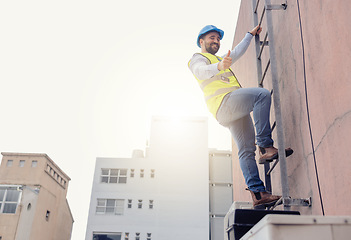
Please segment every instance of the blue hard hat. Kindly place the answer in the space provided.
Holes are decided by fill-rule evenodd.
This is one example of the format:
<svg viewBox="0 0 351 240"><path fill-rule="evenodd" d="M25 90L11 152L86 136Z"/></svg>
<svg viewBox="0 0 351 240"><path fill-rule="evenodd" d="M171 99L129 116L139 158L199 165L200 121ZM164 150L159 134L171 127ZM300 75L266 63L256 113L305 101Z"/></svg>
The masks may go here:
<svg viewBox="0 0 351 240"><path fill-rule="evenodd" d="M201 29L201 30L198 35L197 42L197 46L201 48L200 41L201 36L209 32L214 31L218 32L218 33L220 36L220 40L222 40L224 33L224 31L220 29L219 30L216 26L210 25L208 25Z"/></svg>

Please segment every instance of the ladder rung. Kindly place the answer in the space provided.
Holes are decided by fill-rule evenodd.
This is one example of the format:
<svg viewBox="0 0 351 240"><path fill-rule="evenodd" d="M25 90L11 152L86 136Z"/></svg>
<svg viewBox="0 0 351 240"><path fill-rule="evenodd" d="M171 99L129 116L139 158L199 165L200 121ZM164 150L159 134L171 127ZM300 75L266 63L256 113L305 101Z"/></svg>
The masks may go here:
<svg viewBox="0 0 351 240"><path fill-rule="evenodd" d="M260 0L257 0L255 8L254 13L257 13L257 11Z"/></svg>
<svg viewBox="0 0 351 240"><path fill-rule="evenodd" d="M271 180L270 176L266 176L265 179L265 181L266 191L271 192L272 192L271 185ZM267 162L265 163L264 164L264 172L267 173L270 169L270 164L271 163Z"/></svg>
<svg viewBox="0 0 351 240"><path fill-rule="evenodd" d="M258 25L262 26L261 25L263 20L263 18L265 14L265 10L267 9L263 8L260 20Z"/></svg>
<svg viewBox="0 0 351 240"><path fill-rule="evenodd" d="M264 79L268 70L270 63L270 59L267 64L264 72L260 82L259 85L262 86L263 84Z"/></svg>
<svg viewBox="0 0 351 240"><path fill-rule="evenodd" d="M266 174L268 177L270 174L276 166L278 164L279 160L280 159L276 159L276 160L273 164L272 166Z"/></svg>
<svg viewBox="0 0 351 240"><path fill-rule="evenodd" d="M260 52L258 58L259 59L261 59L261 57L263 50L265 46L268 46L268 40L267 42L268 32L266 32L264 39L261 46Z"/></svg>
<svg viewBox="0 0 351 240"><path fill-rule="evenodd" d="M275 129L276 125L276 121L274 121L273 126L272 124L271 131L273 131Z"/></svg>

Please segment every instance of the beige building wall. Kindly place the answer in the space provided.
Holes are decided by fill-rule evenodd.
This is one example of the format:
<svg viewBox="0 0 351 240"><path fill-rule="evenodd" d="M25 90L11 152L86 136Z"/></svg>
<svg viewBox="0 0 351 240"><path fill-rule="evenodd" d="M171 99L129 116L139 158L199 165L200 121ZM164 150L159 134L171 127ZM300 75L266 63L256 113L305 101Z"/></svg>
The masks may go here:
<svg viewBox="0 0 351 240"><path fill-rule="evenodd" d="M347 24L349 17L348 10L351 6L351 2L343 0L328 1L316 0L287 0L287 10L272 10L273 17L275 44L275 50L278 63L277 70L279 81L282 113L286 146L292 147L295 151L293 155L286 159L291 198L303 198L312 197L312 208L299 208L302 214L331 215L351 215L351 205L347 203L351 196L349 189L351 182L351 167L349 163L349 155L351 128L351 83L348 72L351 64L351 27ZM251 87L258 86L254 39L247 52L234 66L235 72L241 84L245 87ZM253 0L242 0L234 40L233 46L240 42L246 32L254 27ZM240 170L234 143L233 148L234 182L234 201L251 201L250 195L245 189L245 184ZM273 171L272 182L273 193L281 195L280 176L279 166ZM262 64L263 71L269 58L269 47L263 51ZM263 86L271 91L271 73L269 69ZM267 29L265 18L263 24L263 31L260 36L261 42ZM260 15L265 1L261 0L258 11ZM275 122L274 110L272 105L271 123ZM270 1L277 5L286 1ZM263 179L263 167L260 166L261 174Z"/></svg>
<svg viewBox="0 0 351 240"><path fill-rule="evenodd" d="M15 214L5 213L0 213L0 235L5 239L25 239L46 240L50 239L55 240L70 240L72 231L73 219L66 198L67 191L70 178L45 154L9 153L2 153L3 157L0 168L0 186L17 186L17 189L20 193L19 203Z"/></svg>

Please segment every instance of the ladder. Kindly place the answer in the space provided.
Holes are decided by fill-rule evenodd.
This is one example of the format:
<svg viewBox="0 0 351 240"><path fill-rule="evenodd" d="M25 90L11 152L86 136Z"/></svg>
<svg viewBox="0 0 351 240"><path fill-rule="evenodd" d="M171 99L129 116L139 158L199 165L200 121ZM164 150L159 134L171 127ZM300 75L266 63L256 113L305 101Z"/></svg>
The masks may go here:
<svg viewBox="0 0 351 240"><path fill-rule="evenodd" d="M267 30L264 35L263 41L261 41L259 35L255 35L256 60L257 64L258 86L262 87L269 68L270 68L272 76L272 89L271 93L273 97L274 108L275 112L275 121L272 127L272 131L276 129L277 133L278 149L279 158L270 167L270 163L264 163L265 181L266 189L270 192L272 191L271 182L271 173L278 163L280 163L280 174L282 189L282 199L278 202L283 204L285 210L289 211L291 206L311 206L311 198L303 199L292 199L289 195L289 189L287 172L285 150L284 134L280 102L280 98L276 56L274 47L274 40L273 27L272 10L283 11L287 10L287 0L283 3L279 4L271 4L271 0L265 0L263 8L260 4L260 0L252 0L253 10L254 26L261 25L265 14L266 17ZM269 59L264 68L264 72L262 72L262 63L261 58L264 48L269 46ZM262 7L262 12L258 12L260 6Z"/></svg>

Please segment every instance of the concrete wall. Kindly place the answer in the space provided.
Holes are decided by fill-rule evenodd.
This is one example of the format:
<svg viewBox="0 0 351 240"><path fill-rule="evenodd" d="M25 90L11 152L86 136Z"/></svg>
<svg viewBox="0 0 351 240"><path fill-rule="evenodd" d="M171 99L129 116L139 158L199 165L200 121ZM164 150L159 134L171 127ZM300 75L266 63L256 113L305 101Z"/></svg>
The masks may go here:
<svg viewBox="0 0 351 240"><path fill-rule="evenodd" d="M291 198L303 198L312 197L313 204L311 208L304 208L298 209L304 214L319 214L332 215L351 215L351 205L347 203L351 196L348 186L351 184L351 168L349 162L348 149L350 145L348 138L351 133L351 82L347 75L351 62L350 27L347 23L349 17L348 10L351 6L351 2L339 0L332 1L312 0L287 0L288 8L284 11L273 11L275 46L269 46L275 48L278 63L277 67L278 72L285 139L286 145L292 147L295 152L288 160L287 167ZM234 66L235 73L244 87L257 86L257 77L254 40L247 52ZM247 31L254 27L253 16L253 0L242 0L233 45L234 46L239 42ZM235 144L233 150L234 180L234 201L241 201L251 200L249 195L245 190L245 185L238 163ZM281 194L279 166L273 172L272 182L273 193ZM264 69L269 57L269 48L263 52L262 64ZM271 89L271 72L267 71L268 77L264 83L264 88ZM267 28L264 19L263 24L262 41ZM265 1L261 0L259 11L259 15ZM274 122L274 109L270 120ZM280 3L285 2L282 0L271 3ZM260 167L262 173L264 167Z"/></svg>
<svg viewBox="0 0 351 240"><path fill-rule="evenodd" d="M20 206L18 208L19 214L19 218L17 230L16 235L16 240L18 239L19 240L29 238L27 237L31 235L32 228L33 226L33 222L37 206L38 192L34 191L30 188L23 186L22 187L23 191L22 192L22 197Z"/></svg>

